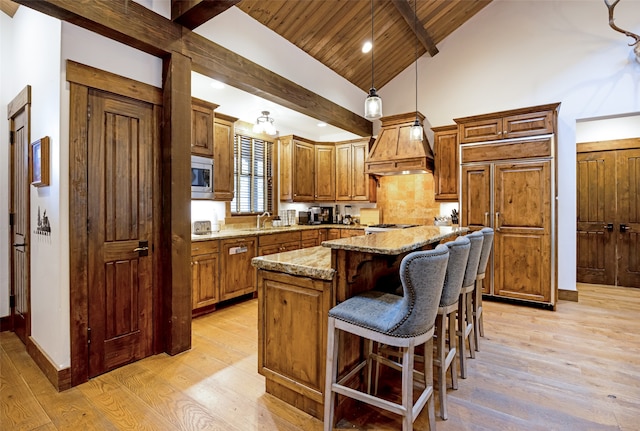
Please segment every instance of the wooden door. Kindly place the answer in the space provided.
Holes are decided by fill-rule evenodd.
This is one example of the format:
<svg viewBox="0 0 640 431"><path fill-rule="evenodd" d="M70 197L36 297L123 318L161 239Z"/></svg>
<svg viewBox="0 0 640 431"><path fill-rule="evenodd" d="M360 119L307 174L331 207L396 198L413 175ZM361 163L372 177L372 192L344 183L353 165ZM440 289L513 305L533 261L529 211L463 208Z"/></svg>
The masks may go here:
<svg viewBox="0 0 640 431"><path fill-rule="evenodd" d="M293 144L293 192L293 200L301 202L310 202L314 201L314 145L294 139Z"/></svg>
<svg viewBox="0 0 640 431"><path fill-rule="evenodd" d="M616 240L618 235L616 221L616 167L614 150L588 153L578 153L576 170L577 188L577 282L616 285Z"/></svg>
<svg viewBox="0 0 640 431"><path fill-rule="evenodd" d="M455 124L451 126L445 126L431 129L434 131L434 175L435 197L435 201L458 201L458 183L459 161L457 140L458 136L458 128Z"/></svg>
<svg viewBox="0 0 640 431"><path fill-rule="evenodd" d="M335 201L336 197L335 170L335 147L332 145L314 145L314 153L315 151L314 159L315 165L314 169L315 175L315 201Z"/></svg>
<svg viewBox="0 0 640 431"><path fill-rule="evenodd" d="M279 141L280 146L278 151L279 155L279 174L280 180L279 184L280 192L280 201L293 201L293 139L290 137L287 138L281 138Z"/></svg>
<svg viewBox="0 0 640 431"><path fill-rule="evenodd" d="M25 345L30 334L30 286L29 215L29 192L30 182L29 157L30 137L29 116L30 104L26 103L15 115L10 118L10 126L13 137L11 148L11 206L10 211L13 215L13 221L10 234L11 246L11 284L10 293L14 298L12 311L14 332ZM30 94L30 87L26 87L26 92Z"/></svg>
<svg viewBox="0 0 640 431"><path fill-rule="evenodd" d="M203 101L195 100L192 102L191 149L191 154L207 157L213 157L214 135L214 110L216 106Z"/></svg>
<svg viewBox="0 0 640 431"><path fill-rule="evenodd" d="M214 158L214 199L220 201L229 201L233 200L234 194L234 183L233 179L234 167L234 126L233 122L216 118L214 124L213 156Z"/></svg>
<svg viewBox="0 0 640 431"><path fill-rule="evenodd" d="M152 105L96 90L89 90L88 158L90 167L88 174L88 201L89 341L89 376L91 377L152 354L153 324L153 263L151 255L153 251L152 237L153 227L153 129Z"/></svg>
<svg viewBox="0 0 640 431"><path fill-rule="evenodd" d="M252 258L256 256L256 237L247 237L245 238L236 238L221 241L221 270L220 293L219 297L220 301L226 300L256 291L256 270L251 264Z"/></svg>
<svg viewBox="0 0 640 431"><path fill-rule="evenodd" d="M618 206L616 231L618 236L617 247L618 262L617 273L617 285L640 288L640 162L640 149L617 150L616 177Z"/></svg>
<svg viewBox="0 0 640 431"><path fill-rule="evenodd" d="M462 209L461 220L462 226L468 227L473 231L492 226L491 214L492 210L491 205L491 164L478 164L480 165L466 166L462 166Z"/></svg>
<svg viewBox="0 0 640 431"><path fill-rule="evenodd" d="M369 196L370 176L364 172L366 167L365 163L368 152L368 140L364 142L351 144L351 168L350 172L352 176L351 185L353 201L369 201Z"/></svg>
<svg viewBox="0 0 640 431"><path fill-rule="evenodd" d="M352 172L351 164L352 160L351 159L352 148L350 144L344 144L340 145L337 145L335 150L336 152L335 164L336 170L336 201L347 201L351 200L352 185L351 183L352 179L351 170Z"/></svg>
<svg viewBox="0 0 640 431"><path fill-rule="evenodd" d="M551 209L551 161L533 161L524 163L496 163L494 167L494 228L495 232L494 263L494 294L518 299L549 303L552 299L552 288Z"/></svg>

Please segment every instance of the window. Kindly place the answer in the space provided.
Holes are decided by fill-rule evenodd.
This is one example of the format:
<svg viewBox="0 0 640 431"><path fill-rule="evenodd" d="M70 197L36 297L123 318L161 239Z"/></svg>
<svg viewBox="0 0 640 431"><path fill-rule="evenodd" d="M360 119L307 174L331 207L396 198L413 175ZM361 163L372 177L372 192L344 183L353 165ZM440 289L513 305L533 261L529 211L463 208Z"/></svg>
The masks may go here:
<svg viewBox="0 0 640 431"><path fill-rule="evenodd" d="M267 211L273 213L273 142L268 142L263 140L236 134L234 144L234 198L231 202L231 212L235 215L248 215L260 213Z"/></svg>

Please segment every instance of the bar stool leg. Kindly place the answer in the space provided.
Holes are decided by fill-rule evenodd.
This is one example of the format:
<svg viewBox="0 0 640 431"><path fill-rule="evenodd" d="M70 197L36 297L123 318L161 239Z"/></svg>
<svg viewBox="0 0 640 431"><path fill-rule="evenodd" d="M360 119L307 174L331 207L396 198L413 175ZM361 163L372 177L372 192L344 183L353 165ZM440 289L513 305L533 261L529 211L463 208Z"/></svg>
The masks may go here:
<svg viewBox="0 0 640 431"><path fill-rule="evenodd" d="M328 320L327 343L327 351L326 355L328 363L326 369L331 371L326 373L325 380L324 419L324 431L330 431L333 429L335 402L336 395L332 388L334 383L337 381L337 369L338 363L337 359L338 353L338 343L339 339L338 332L335 327L335 319L330 316Z"/></svg>

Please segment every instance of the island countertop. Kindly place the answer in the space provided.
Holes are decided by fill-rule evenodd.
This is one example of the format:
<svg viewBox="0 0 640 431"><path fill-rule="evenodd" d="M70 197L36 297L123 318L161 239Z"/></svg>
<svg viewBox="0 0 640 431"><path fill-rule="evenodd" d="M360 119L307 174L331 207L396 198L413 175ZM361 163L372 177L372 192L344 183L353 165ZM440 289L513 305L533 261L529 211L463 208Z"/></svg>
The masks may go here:
<svg viewBox="0 0 640 431"><path fill-rule="evenodd" d="M252 259L252 265L259 269L281 272L289 274L324 280L332 280L336 271L331 266L331 249L319 246L256 257Z"/></svg>
<svg viewBox="0 0 640 431"><path fill-rule="evenodd" d="M469 229L465 227L456 227L418 226L413 228L398 229L362 236L323 241L322 246L337 250L345 250L386 255L398 255L420 249L427 245L437 243L452 236L465 234Z"/></svg>

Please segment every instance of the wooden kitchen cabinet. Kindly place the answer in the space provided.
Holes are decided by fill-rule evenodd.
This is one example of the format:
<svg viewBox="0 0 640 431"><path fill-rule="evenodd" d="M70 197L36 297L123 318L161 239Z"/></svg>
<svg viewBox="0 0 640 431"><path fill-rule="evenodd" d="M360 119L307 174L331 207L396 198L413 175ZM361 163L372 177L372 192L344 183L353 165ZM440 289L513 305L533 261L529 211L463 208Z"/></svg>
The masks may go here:
<svg viewBox="0 0 640 431"><path fill-rule="evenodd" d="M557 209L556 203L557 189L557 176L555 135L558 103L545 115L552 117L552 133L525 139L503 139L461 146L461 225L476 231L486 226L493 228L495 233L492 253L483 286L483 294L543 304L554 308L557 298ZM501 118L508 117L502 113L498 113Z"/></svg>
<svg viewBox="0 0 640 431"><path fill-rule="evenodd" d="M314 183L315 201L336 201L336 188L335 177L336 173L335 158L335 145L330 145L314 144Z"/></svg>
<svg viewBox="0 0 640 431"><path fill-rule="evenodd" d="M294 231L292 232L285 232L258 236L258 255L261 256L287 251L301 249L301 231Z"/></svg>
<svg viewBox="0 0 640 431"><path fill-rule="evenodd" d="M219 106L217 105L200 99L192 98L191 133L191 154L212 158L214 153L214 119L215 117L214 110Z"/></svg>
<svg viewBox="0 0 640 431"><path fill-rule="evenodd" d="M255 269L251 264L251 259L256 256L256 249L257 237L243 237L221 240L221 268L224 268L221 272L220 297L220 301L226 300L256 291L256 274Z"/></svg>
<svg viewBox="0 0 640 431"><path fill-rule="evenodd" d="M306 248L310 247L319 246L323 239L322 233L324 232L324 229L310 229L308 230L304 230L300 232L301 236L300 243L300 248Z"/></svg>
<svg viewBox="0 0 640 431"><path fill-rule="evenodd" d="M458 125L445 126L432 128L434 135L434 175L435 197L435 201L458 201L458 182L459 165L458 146L457 142L458 138Z"/></svg>
<svg viewBox="0 0 640 431"><path fill-rule="evenodd" d="M336 144L336 155L335 159L336 171L336 201L365 201L376 202L376 188L375 181L369 175L365 173L365 163L369 148L369 139L342 142Z"/></svg>
<svg viewBox="0 0 640 431"><path fill-rule="evenodd" d="M525 137L529 137L554 133L557 117L554 104L550 104L508 111L455 119L458 126L459 140L460 144Z"/></svg>
<svg viewBox="0 0 640 431"><path fill-rule="evenodd" d="M214 120L214 134L213 147L214 169L214 200L221 201L233 201L234 193L234 124L237 119L216 112Z"/></svg>
<svg viewBox="0 0 640 431"><path fill-rule="evenodd" d="M364 229L359 229L356 228L352 229L340 229L340 238L345 238L364 235L365 234Z"/></svg>
<svg viewBox="0 0 640 431"><path fill-rule="evenodd" d="M315 148L314 143L295 136L289 136L280 138L280 200L294 202L313 202L315 198Z"/></svg>
<svg viewBox="0 0 640 431"><path fill-rule="evenodd" d="M191 250L192 284L192 309L197 315L197 310L214 305L219 301L219 240L211 240L209 241L192 241Z"/></svg>
<svg viewBox="0 0 640 431"><path fill-rule="evenodd" d="M326 230L326 240L330 240L339 239L341 238L341 230L343 229L334 228L330 228Z"/></svg>

